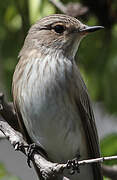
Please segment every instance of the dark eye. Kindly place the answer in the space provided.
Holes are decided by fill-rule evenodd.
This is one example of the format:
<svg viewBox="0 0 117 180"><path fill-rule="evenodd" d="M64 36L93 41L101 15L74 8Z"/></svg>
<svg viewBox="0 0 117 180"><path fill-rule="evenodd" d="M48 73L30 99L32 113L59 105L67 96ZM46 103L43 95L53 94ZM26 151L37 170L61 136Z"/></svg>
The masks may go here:
<svg viewBox="0 0 117 180"><path fill-rule="evenodd" d="M65 27L62 25L57 25L54 27L52 28L54 29L56 33L60 33L60 34L64 32L65 31Z"/></svg>

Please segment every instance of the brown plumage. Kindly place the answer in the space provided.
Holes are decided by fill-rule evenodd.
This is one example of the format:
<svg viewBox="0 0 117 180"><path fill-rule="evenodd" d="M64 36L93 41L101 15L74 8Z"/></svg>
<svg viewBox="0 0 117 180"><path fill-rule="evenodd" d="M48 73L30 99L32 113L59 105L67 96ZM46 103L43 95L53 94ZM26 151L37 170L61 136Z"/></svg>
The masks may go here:
<svg viewBox="0 0 117 180"><path fill-rule="evenodd" d="M81 77L80 73L74 60L74 57L78 48L80 41L87 33L92 32L101 28L100 26L89 27L83 24L75 18L64 15L57 14L46 17L40 20L34 25L30 29L25 41L22 49L19 55L20 60L15 70L13 78L13 93L14 105L19 118L19 121L24 133L24 135L29 143L34 142L42 148L47 154L50 161L61 163L62 162L67 162L68 159L72 159L76 157L78 153L81 155L81 159L93 158L100 157L98 137L93 113L89 96L85 85ZM67 173L63 175L69 177L72 180L79 180L83 179L92 180L102 180L101 168L99 163L96 164L88 165L81 167L80 172L81 173L71 176Z"/></svg>

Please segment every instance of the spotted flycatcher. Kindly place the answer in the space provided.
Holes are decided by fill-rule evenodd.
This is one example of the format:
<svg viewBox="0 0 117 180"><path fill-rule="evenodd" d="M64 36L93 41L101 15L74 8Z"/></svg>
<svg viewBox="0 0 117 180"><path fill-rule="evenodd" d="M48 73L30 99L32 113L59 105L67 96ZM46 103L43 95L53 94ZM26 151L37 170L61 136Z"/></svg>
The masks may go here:
<svg viewBox="0 0 117 180"><path fill-rule="evenodd" d="M45 17L32 26L25 40L24 45L19 55L19 61L16 67L13 78L13 94L14 104L19 120L21 126L26 137L29 136L32 142L33 142L44 150L47 154L48 160L57 163L64 163L80 155L80 159L87 159L100 157L98 138L93 111L87 89L80 74L79 70L74 59L76 53L81 40L84 36L91 32L93 32L102 28L101 26L96 26L90 27L81 23L80 21L72 17L60 14L56 14L46 17ZM75 173L73 176L68 173L62 175L74 180L102 180L101 169L99 163L93 163L95 164L82 166L80 169L80 173Z"/></svg>

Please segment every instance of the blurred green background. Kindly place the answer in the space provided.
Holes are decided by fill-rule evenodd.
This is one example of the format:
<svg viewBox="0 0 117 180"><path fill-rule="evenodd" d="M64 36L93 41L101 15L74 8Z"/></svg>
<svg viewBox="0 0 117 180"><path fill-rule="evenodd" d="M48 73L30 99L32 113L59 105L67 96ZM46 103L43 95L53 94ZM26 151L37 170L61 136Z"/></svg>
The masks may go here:
<svg viewBox="0 0 117 180"><path fill-rule="evenodd" d="M78 3L78 2L87 7L88 11L78 17L82 22L91 25L101 25L106 26L104 30L94 33L86 37L82 42L79 49L76 59L86 83L93 101L98 102L103 102L106 109L110 114L117 115L117 5L116 1L106 0L73 0L71 1ZM47 15L55 13L62 13L48 0L4 0L0 2L0 91L3 91L7 97L8 100L12 100L11 89L11 85L13 72L18 60L17 57L29 28L35 21ZM116 133L102 139L101 144L101 151L104 156L117 154L117 137ZM2 164L0 166L0 179L3 179L3 176L7 176L8 172L4 168ZM66 0L61 1L66 6L71 0ZM111 161L106 164L112 164L116 163ZM18 179L15 177L11 178L12 180ZM4 178L11 180L9 175L9 178Z"/></svg>

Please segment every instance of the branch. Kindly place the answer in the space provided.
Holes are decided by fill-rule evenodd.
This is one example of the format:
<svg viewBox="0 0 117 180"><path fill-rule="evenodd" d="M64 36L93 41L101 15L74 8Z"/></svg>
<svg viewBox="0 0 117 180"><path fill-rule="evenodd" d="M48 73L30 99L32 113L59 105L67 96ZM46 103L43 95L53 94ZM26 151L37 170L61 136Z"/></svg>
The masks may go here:
<svg viewBox="0 0 117 180"><path fill-rule="evenodd" d="M49 180L53 180L55 179L63 173L64 169L68 168L67 167L67 164L61 164L53 163L48 161L43 157L35 152L33 154L33 160L38 168L39 168L40 174L41 172L42 179ZM1 118L0 121L0 129L3 133L9 140L10 142L13 146L15 149L17 143L24 146L29 146L24 140L21 134L13 129L10 125ZM113 156L109 157L103 157L94 159L84 160L79 161L78 164L79 166L94 163L101 162L109 160L117 159L117 156ZM18 149L22 152L27 156L28 154L28 149L26 148L24 149L20 148L22 149Z"/></svg>
<svg viewBox="0 0 117 180"><path fill-rule="evenodd" d="M77 17L81 16L86 15L88 11L88 7L84 6L80 3L73 3L71 2L65 5L59 0L60 1L54 0L49 0L54 6L58 8L61 12L70 16Z"/></svg>
<svg viewBox="0 0 117 180"><path fill-rule="evenodd" d="M58 8L61 12L66 14L67 10L67 9L61 1L53 0L49 0L54 6Z"/></svg>

